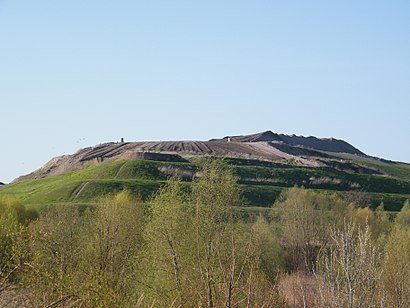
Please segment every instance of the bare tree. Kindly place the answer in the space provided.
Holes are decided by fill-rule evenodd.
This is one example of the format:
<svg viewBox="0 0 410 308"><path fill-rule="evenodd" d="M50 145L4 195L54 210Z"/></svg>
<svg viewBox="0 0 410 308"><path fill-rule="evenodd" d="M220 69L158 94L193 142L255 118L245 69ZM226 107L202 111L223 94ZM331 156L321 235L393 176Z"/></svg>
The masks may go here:
<svg viewBox="0 0 410 308"><path fill-rule="evenodd" d="M381 276L380 268L381 256L381 251L373 244L368 224L364 229L358 229L354 223L350 222L346 222L342 230L333 227L331 230L331 241L328 246L328 249L324 249L318 261L318 269L315 276L319 279L321 290L321 297L323 306L332 307L379 307L383 301L382 293L380 288Z"/></svg>

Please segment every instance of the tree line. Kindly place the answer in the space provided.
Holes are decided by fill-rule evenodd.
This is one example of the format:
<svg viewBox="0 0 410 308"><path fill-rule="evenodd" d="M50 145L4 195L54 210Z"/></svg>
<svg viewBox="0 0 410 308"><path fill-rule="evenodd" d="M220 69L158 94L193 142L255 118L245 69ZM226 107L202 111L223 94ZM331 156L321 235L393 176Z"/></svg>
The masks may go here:
<svg viewBox="0 0 410 308"><path fill-rule="evenodd" d="M408 307L410 300L410 206L408 201L394 218L385 212L382 205L374 211L367 207L359 207L336 196L295 187L284 192L273 205L270 213L251 221L242 218L234 208L243 201L231 167L219 158L204 162L199 176L189 190L179 179L173 178L147 203L141 202L126 190L112 196L101 197L95 204L84 209L69 204L52 207L39 215L11 199L0 199L0 297L13 288L27 291L33 306L48 307Z"/></svg>

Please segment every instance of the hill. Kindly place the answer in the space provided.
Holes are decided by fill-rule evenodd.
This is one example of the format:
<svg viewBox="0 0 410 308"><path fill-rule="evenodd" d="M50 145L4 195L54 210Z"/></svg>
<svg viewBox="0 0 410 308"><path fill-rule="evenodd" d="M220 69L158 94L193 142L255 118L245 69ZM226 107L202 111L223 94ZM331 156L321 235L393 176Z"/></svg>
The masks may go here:
<svg viewBox="0 0 410 308"><path fill-rule="evenodd" d="M313 149L323 151L333 152L340 153L348 153L358 155L365 155L365 154L345 141L332 138L324 138L320 139L312 136L308 137L292 135L277 134L270 131L264 132L251 135L237 136L228 136L220 139L224 141L231 140L229 141L246 142L269 142L274 143L285 144L289 146L293 146ZM218 140L217 138L212 140Z"/></svg>
<svg viewBox="0 0 410 308"><path fill-rule="evenodd" d="M94 201L97 196L111 193L127 188L145 200L162 185L171 176L177 176L184 180L188 189L193 178L198 177L198 166L204 158L211 156L224 157L233 167L247 205L251 207L266 207L271 205L283 189L297 185L312 189L338 193L350 198L360 198L374 206L384 202L386 209L395 211L400 209L404 201L410 198L410 165L376 158L367 155L343 140L280 135L268 132L244 136L234 136L206 141L127 142L107 143L82 149L72 155L67 155L54 158L41 168L28 175L20 177L11 184L2 188L0 195L10 195L20 199L25 205L40 206L58 203L71 203L86 204Z"/></svg>
<svg viewBox="0 0 410 308"><path fill-rule="evenodd" d="M28 175L21 177L16 181L41 178L81 169L90 165L101 162L107 159L126 160L165 160L169 159L181 161L185 158L203 156L220 156L269 161L284 162L288 160L299 165L317 167L326 165L326 161L316 158L330 158L335 154L340 154L344 153L354 155L358 157L367 157L364 153L344 141L331 138L325 139L310 137L279 135L267 130L267 132L243 136L225 137L221 139L212 139L208 141L176 141L154 142L110 142L82 149L72 155L67 155L54 158L38 170ZM174 155L160 157L161 153Z"/></svg>

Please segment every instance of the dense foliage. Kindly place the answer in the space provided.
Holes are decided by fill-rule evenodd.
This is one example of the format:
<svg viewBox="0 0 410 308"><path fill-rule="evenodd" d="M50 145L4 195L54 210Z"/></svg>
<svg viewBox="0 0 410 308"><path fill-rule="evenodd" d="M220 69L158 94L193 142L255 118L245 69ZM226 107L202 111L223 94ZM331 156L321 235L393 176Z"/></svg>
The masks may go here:
<svg viewBox="0 0 410 308"><path fill-rule="evenodd" d="M343 200L337 196L295 187L284 191L274 204L269 214L250 221L239 215L234 206L244 202L232 168L219 159L205 161L189 190L180 179L171 178L147 204L142 202L126 191L110 196L101 197L96 203L84 209L73 205L54 206L37 217L14 200L0 199L0 298L13 288L29 294L31 300L36 306L57 307L300 307L407 307L410 300L410 204L406 203L396 217L389 216L383 209L383 205L374 211L367 207Z"/></svg>

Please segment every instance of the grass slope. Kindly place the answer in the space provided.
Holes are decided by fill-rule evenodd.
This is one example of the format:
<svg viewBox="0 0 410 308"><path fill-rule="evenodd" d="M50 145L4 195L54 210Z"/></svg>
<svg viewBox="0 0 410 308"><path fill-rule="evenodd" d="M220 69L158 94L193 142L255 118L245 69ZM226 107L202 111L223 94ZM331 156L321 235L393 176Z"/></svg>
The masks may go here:
<svg viewBox="0 0 410 308"><path fill-rule="evenodd" d="M374 206L384 203L387 210L396 211L400 209L406 199L410 199L410 166L405 164L386 164L373 161L369 162L359 161L364 165L381 171L389 175L367 175L344 172L328 168L317 168L299 167L281 164L240 159L227 159L228 163L233 165L235 174L241 187L245 203L249 207L269 207L279 195L283 189L297 185L312 189L328 192L341 192L353 190L366 193ZM125 188L137 195L143 200L147 200L171 176L178 176L184 179L189 187L189 182L198 168L199 158L191 162L169 162L136 160L124 161L108 161L81 170L41 179L29 180L9 185L0 190L0 196L7 195L20 199L24 205L39 207L52 204L65 203L87 204L92 202L99 196L114 193Z"/></svg>

